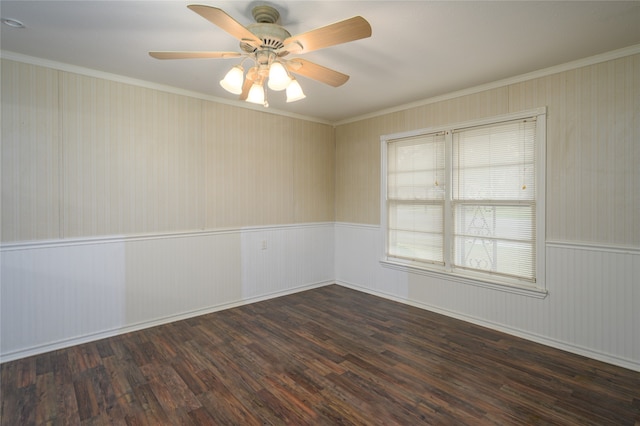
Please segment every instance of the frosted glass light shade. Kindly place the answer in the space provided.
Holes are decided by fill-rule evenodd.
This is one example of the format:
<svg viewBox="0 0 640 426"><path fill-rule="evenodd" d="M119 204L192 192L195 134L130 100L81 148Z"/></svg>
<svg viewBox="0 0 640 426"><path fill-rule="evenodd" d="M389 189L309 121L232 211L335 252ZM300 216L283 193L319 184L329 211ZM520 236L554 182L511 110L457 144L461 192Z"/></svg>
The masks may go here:
<svg viewBox="0 0 640 426"><path fill-rule="evenodd" d="M306 98L306 96L303 92L301 87L298 82L293 78L291 82L287 87L286 92L287 98L286 103L293 102Z"/></svg>
<svg viewBox="0 0 640 426"><path fill-rule="evenodd" d="M224 89L233 94L242 94L242 89L244 77L244 70L242 66L236 65L225 75L224 79L220 81L220 84Z"/></svg>
<svg viewBox="0 0 640 426"><path fill-rule="evenodd" d="M264 105L265 100L264 89L260 84L254 83L251 87L248 94L246 101L252 103Z"/></svg>
<svg viewBox="0 0 640 426"><path fill-rule="evenodd" d="M279 62L274 62L270 67L269 71L268 86L271 89L275 91L280 91L286 89L290 83L291 79L288 74L284 66Z"/></svg>

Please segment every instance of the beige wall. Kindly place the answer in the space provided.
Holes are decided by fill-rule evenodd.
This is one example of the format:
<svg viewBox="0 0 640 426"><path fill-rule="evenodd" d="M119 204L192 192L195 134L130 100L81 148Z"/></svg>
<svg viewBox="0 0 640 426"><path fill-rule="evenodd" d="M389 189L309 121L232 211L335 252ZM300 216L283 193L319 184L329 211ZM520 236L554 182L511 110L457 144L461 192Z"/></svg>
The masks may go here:
<svg viewBox="0 0 640 426"><path fill-rule="evenodd" d="M328 125L241 108L189 97L2 59L2 242L9 242L81 237L175 232L234 227L334 221L334 129Z"/></svg>
<svg viewBox="0 0 640 426"><path fill-rule="evenodd" d="M544 106L548 107L547 172L547 240L640 246L640 95L640 55L635 55L338 126L335 131L331 126L208 101L6 60L2 60L2 242L108 235L150 233L262 225L330 221L379 224L380 135L457 122Z"/></svg>
<svg viewBox="0 0 640 426"><path fill-rule="evenodd" d="M634 55L548 76L431 104L338 126L336 132L336 221L379 225L380 217L380 135L422 128L547 106L547 240L640 247L640 55Z"/></svg>
<svg viewBox="0 0 640 426"><path fill-rule="evenodd" d="M59 238L62 233L60 218L61 196L59 173L61 169L61 150L59 134L58 95L58 72L49 69L2 61L1 78L1 156L1 229L3 241L14 241L20 239L44 239Z"/></svg>

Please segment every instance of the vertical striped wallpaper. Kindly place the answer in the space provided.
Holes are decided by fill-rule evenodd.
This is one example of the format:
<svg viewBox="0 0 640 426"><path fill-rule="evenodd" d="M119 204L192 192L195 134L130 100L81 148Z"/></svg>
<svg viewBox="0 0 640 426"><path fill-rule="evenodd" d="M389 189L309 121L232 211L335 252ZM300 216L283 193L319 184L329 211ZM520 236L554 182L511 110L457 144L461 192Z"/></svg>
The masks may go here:
<svg viewBox="0 0 640 426"><path fill-rule="evenodd" d="M73 237L175 231L333 220L369 224L379 224L379 135L479 118L543 106L548 106L547 173L547 239L640 246L640 167L640 106L640 55L635 55L339 126L334 130L331 126L259 112L105 80L4 60L2 78L2 242Z"/></svg>
<svg viewBox="0 0 640 426"><path fill-rule="evenodd" d="M59 238L61 234L61 183L60 174L62 169L61 158L61 144L59 136L58 88L57 83L59 72L50 69L34 67L18 63L6 66L3 60L1 78L2 114L1 139L1 213L2 221L1 232L3 241L46 239Z"/></svg>
<svg viewBox="0 0 640 426"><path fill-rule="evenodd" d="M212 102L140 87L2 59L2 242L10 242L48 239L175 232L223 228L334 221L334 173L335 155L334 130L332 126Z"/></svg>
<svg viewBox="0 0 640 426"><path fill-rule="evenodd" d="M64 238L88 236L162 232L199 229L203 227L202 189L204 185L203 172L204 161L200 124L201 101L184 97L68 73L60 73L62 163Z"/></svg>
<svg viewBox="0 0 640 426"><path fill-rule="evenodd" d="M640 156L640 55L633 55L544 77L338 126L336 130L336 221L379 225L379 205L380 135L405 131L547 106L547 240L585 242L636 247L640 246Z"/></svg>
<svg viewBox="0 0 640 426"><path fill-rule="evenodd" d="M547 238L556 241L571 241L640 247L640 185L640 55L634 55L510 86L510 110L515 111L535 106L548 105L547 150Z"/></svg>

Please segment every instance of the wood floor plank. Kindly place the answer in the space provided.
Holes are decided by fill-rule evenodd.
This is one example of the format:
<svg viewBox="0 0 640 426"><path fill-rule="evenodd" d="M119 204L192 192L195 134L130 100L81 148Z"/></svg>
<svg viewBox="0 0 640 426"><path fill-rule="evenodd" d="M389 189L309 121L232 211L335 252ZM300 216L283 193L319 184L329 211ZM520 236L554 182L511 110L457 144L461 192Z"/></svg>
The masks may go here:
<svg viewBox="0 0 640 426"><path fill-rule="evenodd" d="M37 401L36 384L17 388L8 396L3 390L2 395L2 412L0 417L3 425L9 426L18 425L32 425L36 424L36 414L37 410L32 401Z"/></svg>
<svg viewBox="0 0 640 426"><path fill-rule="evenodd" d="M16 361L16 370L15 368L16 375L14 379L15 385L19 388L23 388L33 386L35 385L36 377L36 360L33 356L29 358L23 359Z"/></svg>
<svg viewBox="0 0 640 426"><path fill-rule="evenodd" d="M55 385L54 372L48 372L36 376L36 391L37 397L40 402L36 408L35 418L37 424L46 424L55 420L57 416L57 394Z"/></svg>
<svg viewBox="0 0 640 426"><path fill-rule="evenodd" d="M99 410L97 398L94 392L90 376L85 376L78 379L74 380L74 386L76 399L78 406L78 415L81 421L89 419L95 416L99 415Z"/></svg>
<svg viewBox="0 0 640 426"><path fill-rule="evenodd" d="M257 426L263 424L257 411L250 411L234 394L225 387L209 391L197 396L202 405L202 408L195 410L198 418L207 417L213 419L213 423L199 423L202 424L218 424L222 425L229 424L240 424L248 426ZM199 412L201 410L205 412L209 415L204 417L204 414Z"/></svg>
<svg viewBox="0 0 640 426"><path fill-rule="evenodd" d="M55 351L2 364L0 371L1 387L0 422L2 426L51 424L74 425L198 425L227 424L366 425L450 424L461 425L640 425L640 372L635 372L562 351L434 313L333 285Z"/></svg>

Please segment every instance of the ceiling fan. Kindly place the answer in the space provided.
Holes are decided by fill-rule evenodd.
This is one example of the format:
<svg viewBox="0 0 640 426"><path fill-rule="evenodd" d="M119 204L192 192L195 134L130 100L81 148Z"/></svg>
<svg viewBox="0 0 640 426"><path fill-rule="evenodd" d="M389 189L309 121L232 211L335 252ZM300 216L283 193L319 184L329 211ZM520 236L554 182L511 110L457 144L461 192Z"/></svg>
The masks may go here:
<svg viewBox="0 0 640 426"><path fill-rule="evenodd" d="M255 6L251 11L256 22L245 27L221 9L205 5L188 5L187 7L239 40L241 52L211 51L150 51L150 56L157 59L236 58L243 57L242 62L232 68L220 82L221 86L231 93L240 95L241 100L268 106L266 86L275 91L286 90L288 103L305 98L301 87L291 73L301 75L335 87L341 86L349 79L348 75L300 58L285 58L291 54L301 54L344 43L370 37L372 32L370 24L362 17L358 16L293 36L283 27L279 25L280 13L274 8L267 5ZM245 76L243 65L246 60L253 60L253 65L247 71Z"/></svg>

